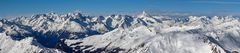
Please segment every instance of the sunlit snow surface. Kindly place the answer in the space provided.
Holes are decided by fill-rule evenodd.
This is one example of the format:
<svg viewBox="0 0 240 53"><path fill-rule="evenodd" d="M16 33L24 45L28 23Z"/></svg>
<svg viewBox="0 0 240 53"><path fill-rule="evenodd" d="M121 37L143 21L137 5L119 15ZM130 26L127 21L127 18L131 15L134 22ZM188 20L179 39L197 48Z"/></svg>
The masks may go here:
<svg viewBox="0 0 240 53"><path fill-rule="evenodd" d="M173 16L151 16L145 13L136 16L122 15L98 16L91 16L83 15L79 13L71 13L62 15L53 13L41 14L34 15L30 18L26 17L21 17L10 19L0 19L0 53L16 53L14 52L23 53L32 53L34 52L39 53L43 52L44 53L70 53L77 52L81 53L83 52L88 53L92 52L93 53L109 53L113 52L124 53L230 53L234 51L240 52L240 21L239 17L229 16L187 16L183 17Z"/></svg>

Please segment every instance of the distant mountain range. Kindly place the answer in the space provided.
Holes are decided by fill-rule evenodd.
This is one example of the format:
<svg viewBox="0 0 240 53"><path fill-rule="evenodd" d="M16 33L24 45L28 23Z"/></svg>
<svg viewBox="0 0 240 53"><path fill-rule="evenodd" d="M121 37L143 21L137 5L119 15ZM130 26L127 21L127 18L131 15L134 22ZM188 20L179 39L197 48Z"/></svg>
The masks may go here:
<svg viewBox="0 0 240 53"><path fill-rule="evenodd" d="M240 52L240 17L226 16L215 16L211 17L207 16L188 16L184 17L172 16L152 16L144 12L143 13L135 16L123 15L98 16L90 16L79 13L57 14L55 13L37 14L30 17L20 17L8 19L0 19L0 53L16 53L14 52L23 53L76 53L137 53L223 53Z"/></svg>

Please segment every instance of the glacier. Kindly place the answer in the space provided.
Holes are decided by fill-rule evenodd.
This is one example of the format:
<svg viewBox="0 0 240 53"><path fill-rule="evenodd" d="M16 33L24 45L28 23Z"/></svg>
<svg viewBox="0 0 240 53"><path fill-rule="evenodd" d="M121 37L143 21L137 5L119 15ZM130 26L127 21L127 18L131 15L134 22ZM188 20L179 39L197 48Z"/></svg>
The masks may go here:
<svg viewBox="0 0 240 53"><path fill-rule="evenodd" d="M21 16L19 17L9 19L5 18L0 19L0 53L16 53L14 52L23 53L223 53L240 52L240 21L240 17L234 16L181 16L154 16L150 15L145 12L135 16L127 15L123 15L115 14L107 16L94 16L84 15L78 12L63 14L50 13L42 14L36 14L30 17Z"/></svg>

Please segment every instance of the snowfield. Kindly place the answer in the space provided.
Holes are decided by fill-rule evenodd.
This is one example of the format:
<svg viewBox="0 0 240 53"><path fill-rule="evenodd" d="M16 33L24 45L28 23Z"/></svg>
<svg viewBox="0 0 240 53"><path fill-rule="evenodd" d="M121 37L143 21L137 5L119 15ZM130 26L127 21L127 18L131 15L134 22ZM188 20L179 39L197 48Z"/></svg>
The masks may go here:
<svg viewBox="0 0 240 53"><path fill-rule="evenodd" d="M122 15L98 16L93 16L83 15L80 13L58 14L55 13L37 14L30 17L20 17L9 19L0 19L0 53L34 53L223 53L240 52L240 17L232 16L187 16L183 18L182 17L160 16L152 16L144 12L136 16Z"/></svg>

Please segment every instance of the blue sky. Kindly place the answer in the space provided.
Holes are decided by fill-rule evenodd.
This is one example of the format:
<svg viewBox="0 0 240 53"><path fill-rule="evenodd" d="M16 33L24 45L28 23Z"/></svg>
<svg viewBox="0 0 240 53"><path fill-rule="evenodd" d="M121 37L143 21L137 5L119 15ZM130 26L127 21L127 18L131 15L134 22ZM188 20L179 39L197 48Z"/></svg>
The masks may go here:
<svg viewBox="0 0 240 53"><path fill-rule="evenodd" d="M239 1L237 0L0 0L0 17L15 16L25 15L29 15L39 13L55 12L60 13L64 13L73 12L77 10L79 10L83 12L86 12L86 14L99 15L110 14L119 13L134 14L141 11L145 10L156 14L167 13L171 14L172 13L177 13L182 14L180 13L199 14L213 14L211 15L218 14L227 14L225 15L232 14L240 14L240 0Z"/></svg>

